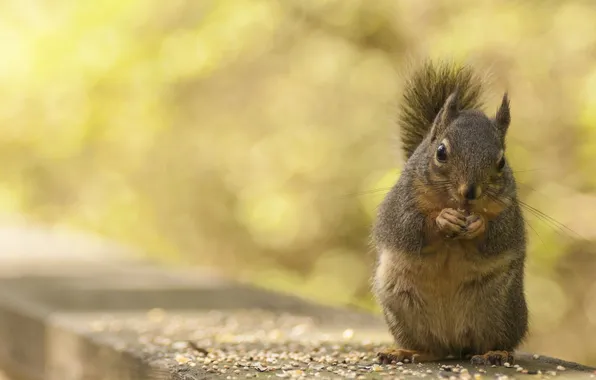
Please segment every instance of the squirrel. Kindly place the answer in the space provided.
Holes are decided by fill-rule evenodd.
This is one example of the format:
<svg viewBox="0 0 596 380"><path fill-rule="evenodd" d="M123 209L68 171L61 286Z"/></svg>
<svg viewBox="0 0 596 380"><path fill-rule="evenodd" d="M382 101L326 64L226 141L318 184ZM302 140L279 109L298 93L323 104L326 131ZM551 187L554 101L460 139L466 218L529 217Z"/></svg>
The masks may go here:
<svg viewBox="0 0 596 380"><path fill-rule="evenodd" d="M401 144L406 163L397 181L380 204L372 232L372 241L378 253L373 277L372 290L397 347L378 352L378 359L385 364L395 361L425 362L452 359L465 359L479 365L501 365L514 362L514 351L526 337L528 328L528 313L524 290L524 274L526 251L526 232L524 219L516 194L516 182L511 168L505 156L505 140L511 120L509 99L506 91L494 116L489 117L481 110L483 81L468 65L428 61L413 73L406 84L398 114Z"/></svg>

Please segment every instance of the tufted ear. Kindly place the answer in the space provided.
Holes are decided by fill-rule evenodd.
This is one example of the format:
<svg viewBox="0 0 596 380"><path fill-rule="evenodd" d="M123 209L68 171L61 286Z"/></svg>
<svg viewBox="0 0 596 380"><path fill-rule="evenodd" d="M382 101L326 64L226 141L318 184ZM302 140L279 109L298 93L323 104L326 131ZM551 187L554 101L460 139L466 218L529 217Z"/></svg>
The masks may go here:
<svg viewBox="0 0 596 380"><path fill-rule="evenodd" d="M431 140L434 140L439 133L445 130L446 127L458 117L460 111L459 102L459 91L457 88L447 99L435 118L431 132Z"/></svg>
<svg viewBox="0 0 596 380"><path fill-rule="evenodd" d="M503 96L501 104L496 113L495 120L497 127L501 133L504 138L506 134L511 121L510 110L510 106L507 92L505 92Z"/></svg>

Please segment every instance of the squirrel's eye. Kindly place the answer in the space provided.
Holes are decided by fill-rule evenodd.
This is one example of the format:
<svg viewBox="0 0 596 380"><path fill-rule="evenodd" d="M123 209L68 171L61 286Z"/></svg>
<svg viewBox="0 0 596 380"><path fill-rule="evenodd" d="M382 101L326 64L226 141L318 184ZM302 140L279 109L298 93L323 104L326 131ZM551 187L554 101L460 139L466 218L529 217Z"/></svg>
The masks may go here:
<svg viewBox="0 0 596 380"><path fill-rule="evenodd" d="M436 157L438 161L442 163L446 162L447 158L447 150L446 146L442 143L438 146L436 153Z"/></svg>
<svg viewBox="0 0 596 380"><path fill-rule="evenodd" d="M497 165L497 169L500 171L502 171L505 165L505 158L503 157L498 161Z"/></svg>

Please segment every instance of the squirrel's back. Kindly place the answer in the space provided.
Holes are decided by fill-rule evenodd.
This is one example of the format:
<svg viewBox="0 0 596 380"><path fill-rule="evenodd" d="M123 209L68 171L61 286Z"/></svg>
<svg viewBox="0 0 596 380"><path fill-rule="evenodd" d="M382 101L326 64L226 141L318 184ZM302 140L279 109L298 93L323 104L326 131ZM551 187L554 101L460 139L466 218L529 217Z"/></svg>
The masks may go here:
<svg viewBox="0 0 596 380"><path fill-rule="evenodd" d="M476 109L482 106L481 96L482 92L482 81L469 66L445 62L438 62L434 63L428 60L412 73L406 82L401 102L399 106L398 123L403 151L406 159L410 157L429 131L435 118L445 103L448 97L457 89L459 96L459 105L462 110L469 109Z"/></svg>

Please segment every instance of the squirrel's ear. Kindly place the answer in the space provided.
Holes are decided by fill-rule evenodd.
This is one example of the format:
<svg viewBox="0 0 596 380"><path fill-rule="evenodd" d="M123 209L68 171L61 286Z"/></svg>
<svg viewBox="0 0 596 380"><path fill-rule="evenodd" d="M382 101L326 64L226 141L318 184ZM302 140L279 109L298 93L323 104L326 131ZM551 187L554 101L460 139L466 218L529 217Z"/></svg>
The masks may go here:
<svg viewBox="0 0 596 380"><path fill-rule="evenodd" d="M439 130L443 130L454 120L458 117L460 111L459 106L459 91L457 88L446 100L443 106L437 115L433 124L432 130L431 132L432 140L434 140Z"/></svg>
<svg viewBox="0 0 596 380"><path fill-rule="evenodd" d="M505 135L511 121L510 110L509 100L507 92L505 92L502 99L502 102L498 110L497 110L495 119L497 126L502 134Z"/></svg>

